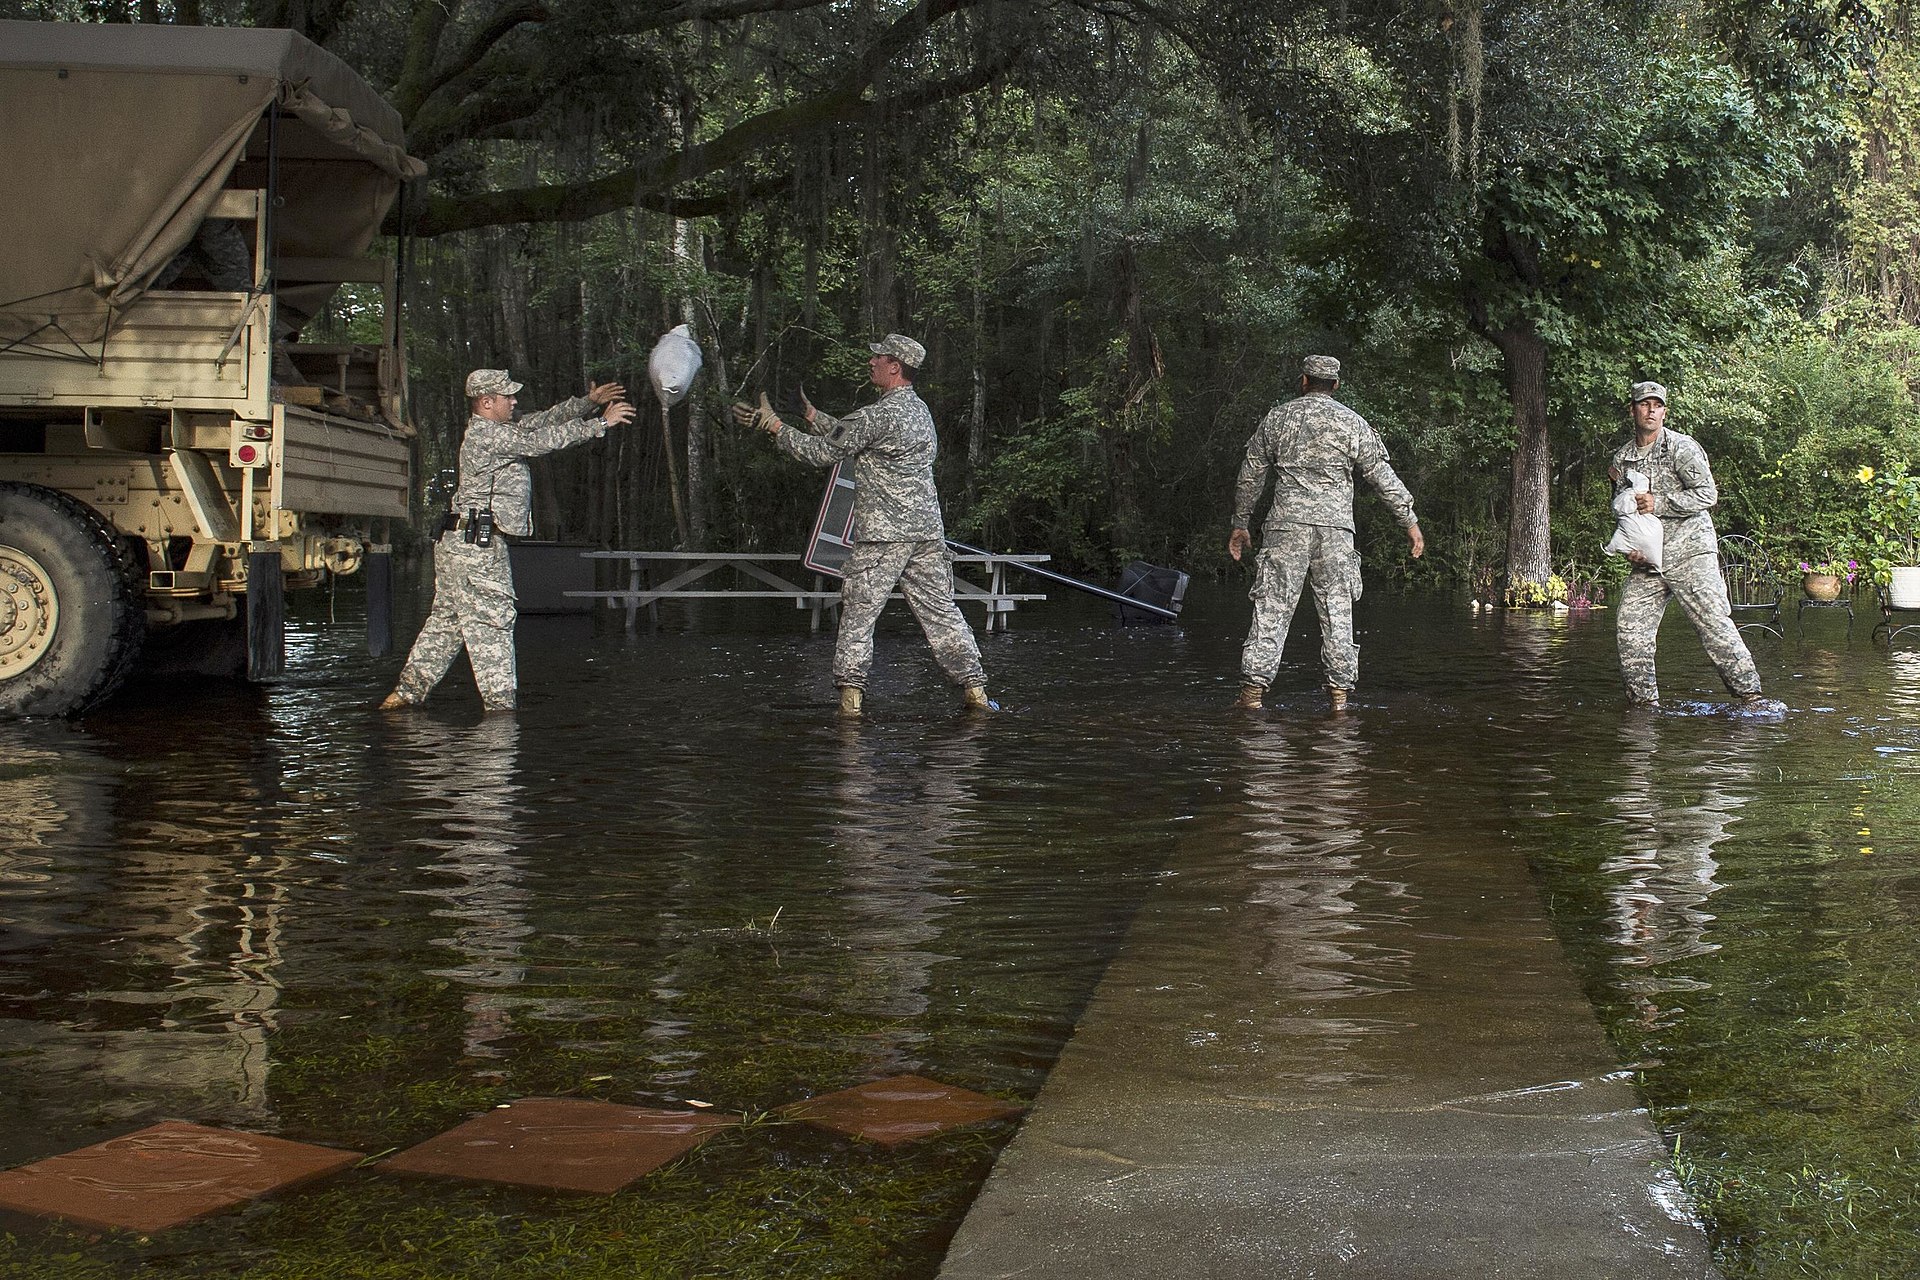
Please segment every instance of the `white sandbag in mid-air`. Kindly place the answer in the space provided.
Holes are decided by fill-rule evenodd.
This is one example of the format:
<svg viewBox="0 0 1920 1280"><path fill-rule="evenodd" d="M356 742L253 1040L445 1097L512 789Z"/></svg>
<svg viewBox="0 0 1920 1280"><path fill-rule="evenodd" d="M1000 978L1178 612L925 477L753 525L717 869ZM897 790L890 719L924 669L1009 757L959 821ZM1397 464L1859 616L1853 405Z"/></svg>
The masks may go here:
<svg viewBox="0 0 1920 1280"><path fill-rule="evenodd" d="M702 366L702 356L687 324L680 324L659 338L649 358L648 367L649 380L663 408L669 408L685 398Z"/></svg>

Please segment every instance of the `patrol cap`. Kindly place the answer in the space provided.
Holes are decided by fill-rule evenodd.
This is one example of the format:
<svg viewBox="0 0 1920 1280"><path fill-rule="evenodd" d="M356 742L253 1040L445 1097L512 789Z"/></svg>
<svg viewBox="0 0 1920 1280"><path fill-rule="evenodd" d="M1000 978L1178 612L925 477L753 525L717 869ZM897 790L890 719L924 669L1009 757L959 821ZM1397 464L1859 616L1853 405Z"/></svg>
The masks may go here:
<svg viewBox="0 0 1920 1280"><path fill-rule="evenodd" d="M1301 369L1304 376L1323 381L1335 381L1339 379L1340 363L1336 358L1324 355L1308 355L1303 360Z"/></svg>
<svg viewBox="0 0 1920 1280"><path fill-rule="evenodd" d="M870 349L874 354L887 355L899 360L902 364L917 370L925 360L926 350L920 343L904 335L895 333L888 335L879 342L870 345Z"/></svg>
<svg viewBox="0 0 1920 1280"><path fill-rule="evenodd" d="M1668 401L1667 387L1657 382L1649 381L1633 383L1630 393L1630 403L1636 403L1648 399L1658 399L1665 405Z"/></svg>
<svg viewBox="0 0 1920 1280"><path fill-rule="evenodd" d="M506 370L496 369L476 369L468 375L465 385L465 394L470 399L485 395L511 396L521 390L523 384L513 381Z"/></svg>

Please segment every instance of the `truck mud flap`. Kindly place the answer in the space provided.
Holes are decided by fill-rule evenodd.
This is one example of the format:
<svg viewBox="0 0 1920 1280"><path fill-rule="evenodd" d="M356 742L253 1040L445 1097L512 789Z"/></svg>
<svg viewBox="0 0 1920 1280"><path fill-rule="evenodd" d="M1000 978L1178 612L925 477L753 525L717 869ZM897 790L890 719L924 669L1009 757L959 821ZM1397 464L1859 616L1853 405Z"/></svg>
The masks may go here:
<svg viewBox="0 0 1920 1280"><path fill-rule="evenodd" d="M391 549L383 547L370 547L364 566L366 597L366 634L368 655L375 658L385 657L391 650L393 638L392 611L393 592Z"/></svg>
<svg viewBox="0 0 1920 1280"><path fill-rule="evenodd" d="M258 682L280 677L285 670L284 581L280 551L278 544L266 544L267 550L254 550L250 553L246 603L248 664L248 680Z"/></svg>

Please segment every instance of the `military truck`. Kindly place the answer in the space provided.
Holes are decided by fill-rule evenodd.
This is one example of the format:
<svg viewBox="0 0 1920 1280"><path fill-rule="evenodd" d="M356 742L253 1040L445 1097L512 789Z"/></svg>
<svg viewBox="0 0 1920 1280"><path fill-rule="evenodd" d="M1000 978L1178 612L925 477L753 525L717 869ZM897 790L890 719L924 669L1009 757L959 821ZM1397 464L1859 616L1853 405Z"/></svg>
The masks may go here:
<svg viewBox="0 0 1920 1280"><path fill-rule="evenodd" d="M269 678L283 669L284 592L367 571L371 647L385 651L391 522L407 520L413 468L396 258L369 254L396 199L425 166L406 154L399 115L345 64L291 31L0 20L0 167L11 189L0 211L0 715L73 715L103 701L145 655L173 667ZM346 285L371 321L351 341L303 341L303 334Z"/></svg>

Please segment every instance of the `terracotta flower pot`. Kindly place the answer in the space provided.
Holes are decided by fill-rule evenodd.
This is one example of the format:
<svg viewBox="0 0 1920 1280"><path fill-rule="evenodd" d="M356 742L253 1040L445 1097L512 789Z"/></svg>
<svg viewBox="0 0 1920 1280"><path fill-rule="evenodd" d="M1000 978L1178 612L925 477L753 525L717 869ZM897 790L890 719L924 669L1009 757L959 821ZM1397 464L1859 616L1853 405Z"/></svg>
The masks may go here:
<svg viewBox="0 0 1920 1280"><path fill-rule="evenodd" d="M1803 589L1807 597L1815 601L1828 602L1837 600L1841 594L1844 580L1838 575L1818 573L1805 573L1803 577Z"/></svg>

